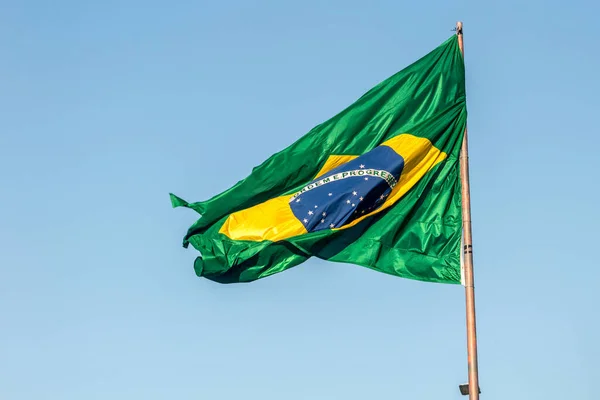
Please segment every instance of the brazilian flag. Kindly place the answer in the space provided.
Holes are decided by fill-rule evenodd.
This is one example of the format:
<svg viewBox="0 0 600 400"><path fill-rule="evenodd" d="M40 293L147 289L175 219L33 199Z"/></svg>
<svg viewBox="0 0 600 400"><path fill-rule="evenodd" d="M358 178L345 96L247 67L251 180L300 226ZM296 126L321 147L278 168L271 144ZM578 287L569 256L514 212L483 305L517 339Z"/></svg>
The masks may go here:
<svg viewBox="0 0 600 400"><path fill-rule="evenodd" d="M221 283L249 282L286 270L302 263L311 257L359 265L396 276L430 282L460 283L460 247L462 230L459 155L467 118L464 64L456 36L452 36L429 54L377 85L340 113L317 126L287 148L273 155L254 169L250 175L227 190L206 201L189 203L171 194L172 205L191 208L201 215L184 236L184 248L190 244L201 253L194 265L196 275Z"/></svg>

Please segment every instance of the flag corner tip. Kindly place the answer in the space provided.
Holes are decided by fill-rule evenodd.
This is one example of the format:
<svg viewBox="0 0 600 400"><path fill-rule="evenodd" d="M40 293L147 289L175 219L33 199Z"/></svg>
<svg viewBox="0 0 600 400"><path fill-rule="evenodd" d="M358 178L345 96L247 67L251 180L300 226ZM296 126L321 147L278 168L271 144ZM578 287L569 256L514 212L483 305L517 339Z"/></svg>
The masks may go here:
<svg viewBox="0 0 600 400"><path fill-rule="evenodd" d="M188 204L189 203L180 198L172 193L169 193L169 195L172 207L175 208L183 206L186 207Z"/></svg>

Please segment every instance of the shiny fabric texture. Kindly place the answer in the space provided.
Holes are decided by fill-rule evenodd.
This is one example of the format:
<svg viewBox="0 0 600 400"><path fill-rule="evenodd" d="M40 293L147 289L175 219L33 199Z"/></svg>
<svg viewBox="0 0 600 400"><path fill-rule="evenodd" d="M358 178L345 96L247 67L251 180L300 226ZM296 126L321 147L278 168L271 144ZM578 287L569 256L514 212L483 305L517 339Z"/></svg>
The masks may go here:
<svg viewBox="0 0 600 400"><path fill-rule="evenodd" d="M453 36L419 60L376 86L339 114L317 126L293 144L272 156L254 169L250 175L227 190L206 201L189 203L171 194L172 205L190 208L202 215L189 229L182 242L186 248L190 244L201 253L193 265L197 275L221 283L249 282L289 269L312 257L359 265L396 276L430 282L460 284L460 243L462 228L459 168L459 154L467 117L465 91L464 63L458 46L457 37ZM353 217L342 215L336 207L343 207L345 197L329 201L327 193L307 192L326 181L317 177L345 179L329 187L343 188L349 202L356 191L367 186L352 183L367 165L358 167L354 161L387 142L397 144L396 152L404 164L400 172L381 172L383 167L369 171L371 179L387 179L390 187L368 185L368 190L378 190L382 200L374 198L369 208L361 209L357 201L352 200L353 212L366 214ZM310 208L290 207L295 195L313 201L315 207L330 207L332 227L319 227ZM411 139L405 145L399 138ZM413 142L426 144L414 147Z"/></svg>

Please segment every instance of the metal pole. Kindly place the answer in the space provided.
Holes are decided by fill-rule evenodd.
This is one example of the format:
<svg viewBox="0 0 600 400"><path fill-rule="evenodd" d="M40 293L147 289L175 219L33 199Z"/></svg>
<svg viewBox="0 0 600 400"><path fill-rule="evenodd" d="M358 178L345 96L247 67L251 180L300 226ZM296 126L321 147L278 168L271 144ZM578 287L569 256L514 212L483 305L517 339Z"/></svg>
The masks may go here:
<svg viewBox="0 0 600 400"><path fill-rule="evenodd" d="M464 279L466 302L467 347L468 357L468 373L469 395L469 400L479 400L479 394L478 369L477 354L476 322L473 267L472 242L471 213L470 199L468 146L467 129L465 128L464 136L461 149L460 158L460 170L462 202L464 253ZM456 29L459 47L464 58L463 29L462 22L457 22Z"/></svg>

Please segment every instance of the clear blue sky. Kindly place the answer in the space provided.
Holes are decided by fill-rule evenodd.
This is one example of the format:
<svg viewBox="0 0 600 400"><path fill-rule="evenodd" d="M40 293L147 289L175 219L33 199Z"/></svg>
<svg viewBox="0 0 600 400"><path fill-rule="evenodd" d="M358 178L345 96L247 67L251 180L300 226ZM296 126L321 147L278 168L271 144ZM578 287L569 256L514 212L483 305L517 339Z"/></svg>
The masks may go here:
<svg viewBox="0 0 600 400"><path fill-rule="evenodd" d="M456 385L467 380L463 287L402 280L356 266L312 260L290 271L251 284L221 285L195 277L192 266L195 251L181 248L181 238L197 214L169 207L169 191L192 201L207 199L245 177L252 168L355 100L375 84L424 55L450 36L456 20L465 22L480 372L483 399L597 400L600 375L600 267L597 255L599 232L599 134L600 6L596 1L314 1L106 1L2 1L0 13L0 398L8 400L152 399L265 400L461 399Z"/></svg>

